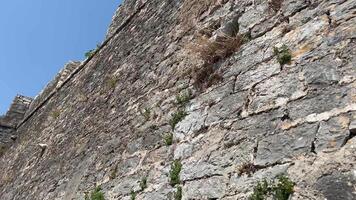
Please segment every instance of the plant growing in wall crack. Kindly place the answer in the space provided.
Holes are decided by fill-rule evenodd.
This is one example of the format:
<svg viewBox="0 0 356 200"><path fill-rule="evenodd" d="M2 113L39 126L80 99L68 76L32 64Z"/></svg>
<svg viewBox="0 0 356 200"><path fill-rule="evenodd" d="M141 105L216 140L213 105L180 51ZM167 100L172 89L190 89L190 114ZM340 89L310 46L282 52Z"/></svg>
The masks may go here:
<svg viewBox="0 0 356 200"><path fill-rule="evenodd" d="M151 120L150 119L151 113L151 109L147 108L145 108L142 112L141 110L141 114L145 119L147 121Z"/></svg>
<svg viewBox="0 0 356 200"><path fill-rule="evenodd" d="M85 195L84 199L87 200L105 200L104 193L100 190L102 190L101 187L100 188L99 186L95 188L90 194L91 195L85 194Z"/></svg>
<svg viewBox="0 0 356 200"><path fill-rule="evenodd" d="M164 135L164 139L163 137L166 146L169 146L173 144L173 134L171 133L166 133L168 134Z"/></svg>
<svg viewBox="0 0 356 200"><path fill-rule="evenodd" d="M140 185L141 191L145 190L147 187L147 177L143 177L141 180Z"/></svg>
<svg viewBox="0 0 356 200"><path fill-rule="evenodd" d="M277 176L277 180L269 182L265 179L257 184L254 188L253 193L250 195L249 200L261 200L270 199L272 196L272 199L277 200L288 200L289 198L293 193L294 183L287 177L283 175Z"/></svg>
<svg viewBox="0 0 356 200"><path fill-rule="evenodd" d="M177 186L177 190L174 194L174 200L181 200L182 198L182 187L181 186Z"/></svg>
<svg viewBox="0 0 356 200"><path fill-rule="evenodd" d="M276 47L274 47L274 53L277 58L277 60L280 64L280 65L284 66L282 65L289 64L291 61L292 57L291 53L289 49L286 45L284 45L280 48Z"/></svg>
<svg viewBox="0 0 356 200"><path fill-rule="evenodd" d="M182 169L182 165L180 160L174 160L172 164L171 165L171 169L169 173L170 177L170 185L172 186L176 186L174 185L180 184L180 173Z"/></svg>
<svg viewBox="0 0 356 200"><path fill-rule="evenodd" d="M52 111L51 115L54 119L58 119L59 115L60 117L61 111L57 109L53 111Z"/></svg>
<svg viewBox="0 0 356 200"><path fill-rule="evenodd" d="M173 113L169 122L169 123L172 128L172 130L174 130L176 125L181 121L188 115L186 111L182 110L179 110L175 113Z"/></svg>
<svg viewBox="0 0 356 200"><path fill-rule="evenodd" d="M110 89L115 89L116 85L117 85L118 79L116 76L111 76L113 77L109 77L106 81L106 84L109 90Z"/></svg>
<svg viewBox="0 0 356 200"><path fill-rule="evenodd" d="M130 200L135 200L137 195L136 192L132 190L130 193L131 197L130 196Z"/></svg>
<svg viewBox="0 0 356 200"><path fill-rule="evenodd" d="M179 93L176 97L176 102L179 106L183 107L189 102L192 97L191 97L192 95L190 90L185 91L184 93L180 94Z"/></svg>
<svg viewBox="0 0 356 200"><path fill-rule="evenodd" d="M111 170L111 172L109 176L110 179L115 179L117 175L118 167L117 163Z"/></svg>
<svg viewBox="0 0 356 200"><path fill-rule="evenodd" d="M98 43L97 46L95 49L92 49L88 51L85 53L85 57L88 58L95 54L95 53L100 47L100 46Z"/></svg>
<svg viewBox="0 0 356 200"><path fill-rule="evenodd" d="M85 54L85 57L88 58L92 56L92 54L93 56L96 51L96 49L90 49L92 50L88 50Z"/></svg>

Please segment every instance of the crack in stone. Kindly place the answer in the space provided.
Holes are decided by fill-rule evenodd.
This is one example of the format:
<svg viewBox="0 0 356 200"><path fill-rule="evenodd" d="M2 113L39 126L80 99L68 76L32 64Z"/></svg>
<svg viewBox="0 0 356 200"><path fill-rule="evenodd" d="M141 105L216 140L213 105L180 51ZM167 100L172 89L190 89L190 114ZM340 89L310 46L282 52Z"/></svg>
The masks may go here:
<svg viewBox="0 0 356 200"><path fill-rule="evenodd" d="M348 141L355 137L356 137L356 130L350 130L348 137L346 137L344 142L343 143L340 147L340 148L346 145Z"/></svg>
<svg viewBox="0 0 356 200"><path fill-rule="evenodd" d="M319 113L314 113L301 118L299 118L289 123L286 123L282 125L281 129L284 130L288 130L297 126L301 125L305 123L313 123L323 121L325 121L333 117L335 117L341 114L347 113L351 111L356 111L356 103L352 104L351 104L343 108L335 108L331 110L325 112Z"/></svg>
<svg viewBox="0 0 356 200"><path fill-rule="evenodd" d="M184 180L185 181L182 181L184 185L186 182L196 181L210 178L215 177L221 177L224 175L220 174L210 174L212 175L207 175L200 177L193 178Z"/></svg>
<svg viewBox="0 0 356 200"><path fill-rule="evenodd" d="M320 127L320 123L318 123L317 126L315 136L312 142L311 143L311 148L310 152L314 154L317 154L316 149L315 151L316 147L315 145L317 138L318 140L317 135L317 134L319 131Z"/></svg>
<svg viewBox="0 0 356 200"><path fill-rule="evenodd" d="M274 29L274 28L278 26L285 21L287 21L284 19L292 17L296 14L300 12L309 7L309 4L306 5L300 8L294 12L287 16L284 16L282 12L281 15L281 19L278 19L277 17L277 21L274 25L267 29L263 32L259 34L252 38L252 39L256 39L263 36L267 33ZM255 27L265 22L270 19L266 19L254 25L249 31L250 31ZM287 23L289 21L288 19Z"/></svg>

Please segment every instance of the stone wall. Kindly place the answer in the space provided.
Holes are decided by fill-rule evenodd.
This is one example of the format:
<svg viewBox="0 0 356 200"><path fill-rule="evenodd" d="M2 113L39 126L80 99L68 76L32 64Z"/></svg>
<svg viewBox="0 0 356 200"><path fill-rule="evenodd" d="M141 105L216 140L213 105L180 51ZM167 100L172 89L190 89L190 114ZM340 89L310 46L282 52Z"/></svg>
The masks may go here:
<svg viewBox="0 0 356 200"><path fill-rule="evenodd" d="M21 135L0 160L0 199L40 199L57 200L84 199L84 195L100 185L106 199L131 199L132 191L136 194L136 198L149 200L172 199L178 189L170 184L170 171L173 160L179 160L183 167L179 175L183 199L248 199L255 185L264 178L271 180L283 173L295 183L292 199L355 199L356 171L355 139L356 101L356 44L356 21L355 14L356 0L315 0L253 1L247 0L141 1L127 0L116 13L106 39L95 54L76 68L72 74L52 93L34 109L16 129L16 134ZM284 47L292 57L291 62L283 63L275 49ZM140 184L147 177L147 188L141 189ZM171 133L173 137L172 145L167 139ZM249 166L247 171L242 170L244 166Z"/></svg>

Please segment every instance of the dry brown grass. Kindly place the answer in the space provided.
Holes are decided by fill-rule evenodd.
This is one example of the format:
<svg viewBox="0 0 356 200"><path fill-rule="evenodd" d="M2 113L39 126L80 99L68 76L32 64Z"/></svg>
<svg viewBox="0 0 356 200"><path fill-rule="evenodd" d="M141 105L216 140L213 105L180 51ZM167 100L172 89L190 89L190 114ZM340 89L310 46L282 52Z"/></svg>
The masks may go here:
<svg viewBox="0 0 356 200"><path fill-rule="evenodd" d="M215 73L214 72L213 66L211 65L204 64L201 68L194 71L194 87L197 89L202 90L208 86L206 84L211 74Z"/></svg>
<svg viewBox="0 0 356 200"><path fill-rule="evenodd" d="M213 41L208 38L204 36L200 36L195 42L190 45L188 45L188 47L192 53L196 55L202 60L206 63L215 63L221 59L228 58L226 57L230 56L240 48L243 43L243 38L240 36L231 37L229 36L222 36Z"/></svg>
<svg viewBox="0 0 356 200"><path fill-rule="evenodd" d="M246 175L250 176L255 173L258 169L258 167L253 164L254 163L248 162L246 163L245 163L238 168L238 175L240 176L244 174L248 174Z"/></svg>
<svg viewBox="0 0 356 200"><path fill-rule="evenodd" d="M7 184L12 182L14 178L14 173L13 171L9 171L9 172L2 174L2 177L0 177L0 186Z"/></svg>
<svg viewBox="0 0 356 200"><path fill-rule="evenodd" d="M197 90L201 91L214 85L219 83L223 81L223 78L220 72L215 70L212 64L204 64L200 69L196 69L193 74L194 82L194 86Z"/></svg>
<svg viewBox="0 0 356 200"><path fill-rule="evenodd" d="M198 31L198 35L192 44L187 45L187 49L194 55L200 58L199 59L203 61L203 65L192 70L194 80L194 84L197 89L202 90L220 82L224 79L219 72L217 72L213 66L217 62L230 56L240 48L244 41L243 37L239 35L233 37L224 34L214 39L210 39L214 31L220 28L220 20L212 22L206 27ZM180 11L180 22L187 30L191 30L198 23L202 16L211 14L226 2L226 0L185 0Z"/></svg>
<svg viewBox="0 0 356 200"><path fill-rule="evenodd" d="M269 3L270 8L271 8L275 11L281 10L280 9L284 0L270 0Z"/></svg>
<svg viewBox="0 0 356 200"><path fill-rule="evenodd" d="M217 62L230 56L234 53L240 48L244 41L243 37L239 35L232 37L224 35L216 38L214 41L205 36L199 36L192 44L188 45L188 49L195 55L199 57L203 62L203 66L196 70L194 74L194 85L196 89L202 90L218 83L224 80L220 73L215 70L213 66Z"/></svg>

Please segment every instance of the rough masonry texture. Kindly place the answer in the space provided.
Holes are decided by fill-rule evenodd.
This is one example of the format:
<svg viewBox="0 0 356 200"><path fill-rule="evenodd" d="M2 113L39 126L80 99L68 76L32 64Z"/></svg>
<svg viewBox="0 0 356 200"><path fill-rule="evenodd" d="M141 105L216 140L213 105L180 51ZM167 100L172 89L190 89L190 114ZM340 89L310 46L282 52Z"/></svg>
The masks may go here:
<svg viewBox="0 0 356 200"><path fill-rule="evenodd" d="M227 200L248 199L258 181L265 179L271 180L283 173L296 184L291 200L303 199L356 200L356 0L351 0L188 0L126 0L116 12L105 40L95 53L84 62L70 62L35 100L23 97L23 106L12 121L0 119L0 142L6 144L0 159L0 200L63 200L82 199L97 186L101 187L106 199L131 199L131 191L136 192L136 199L155 200L173 199L177 189L170 184L171 163L175 160L180 160L182 167L179 176L183 199L222 199ZM241 47L230 54L208 63L191 47L201 36L216 42L225 35L230 37L241 36L243 43ZM274 49L287 45L292 57L291 63L279 64ZM240 169L245 163L256 168L250 173L241 173ZM190 93L189 98L185 103L178 103L176 96ZM179 110L183 115L172 129L172 116L176 116ZM166 145L164 137L173 132L173 145ZM202 87L196 87L199 80L211 80ZM146 176L148 186L142 190L140 184Z"/></svg>

